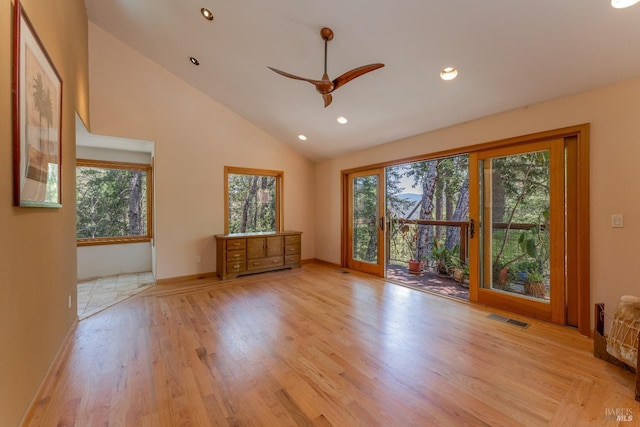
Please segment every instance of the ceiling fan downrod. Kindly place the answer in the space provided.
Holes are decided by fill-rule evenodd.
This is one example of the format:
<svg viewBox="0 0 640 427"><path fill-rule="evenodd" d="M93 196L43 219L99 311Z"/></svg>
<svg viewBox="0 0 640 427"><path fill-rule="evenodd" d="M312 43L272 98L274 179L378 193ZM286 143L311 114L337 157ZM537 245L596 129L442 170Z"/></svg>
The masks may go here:
<svg viewBox="0 0 640 427"><path fill-rule="evenodd" d="M334 35L333 31L329 28L325 27L323 27L320 32L321 36L325 42L324 61L324 74L327 74L327 63L328 41L332 40Z"/></svg>

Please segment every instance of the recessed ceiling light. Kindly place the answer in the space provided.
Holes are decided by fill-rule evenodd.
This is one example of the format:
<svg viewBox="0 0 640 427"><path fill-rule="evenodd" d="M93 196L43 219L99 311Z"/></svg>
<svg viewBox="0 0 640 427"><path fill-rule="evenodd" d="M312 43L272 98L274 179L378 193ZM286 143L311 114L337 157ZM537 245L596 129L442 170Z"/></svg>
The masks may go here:
<svg viewBox="0 0 640 427"><path fill-rule="evenodd" d="M640 0L611 0L611 6L615 8L626 8L634 5L640 1Z"/></svg>
<svg viewBox="0 0 640 427"><path fill-rule="evenodd" d="M446 81L455 79L457 77L458 73L457 69L456 69L452 67L445 67L440 73L440 75L441 79L446 80Z"/></svg>
<svg viewBox="0 0 640 427"><path fill-rule="evenodd" d="M201 13L204 18L210 21L213 21L214 17L213 13L208 9L203 7L202 9L201 7Z"/></svg>
<svg viewBox="0 0 640 427"><path fill-rule="evenodd" d="M306 141L307 139L307 137L305 135L301 134L299 136L298 134L298 139L303 140L301 141Z"/></svg>
<svg viewBox="0 0 640 427"><path fill-rule="evenodd" d="M199 61L194 57L190 57L189 59L192 64L197 66L199 65Z"/></svg>
<svg viewBox="0 0 640 427"><path fill-rule="evenodd" d="M337 118L337 122L341 124L346 124L348 121L346 117L340 116L338 117Z"/></svg>

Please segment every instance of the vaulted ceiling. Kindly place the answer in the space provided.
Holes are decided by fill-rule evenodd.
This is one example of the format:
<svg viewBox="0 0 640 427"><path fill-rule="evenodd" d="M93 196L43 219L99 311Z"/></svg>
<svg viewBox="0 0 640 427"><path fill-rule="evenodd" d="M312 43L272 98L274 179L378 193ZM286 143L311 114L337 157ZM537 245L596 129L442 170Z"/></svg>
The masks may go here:
<svg viewBox="0 0 640 427"><path fill-rule="evenodd" d="M607 0L325 0L321 1L267 0L135 0L85 0L89 20L315 162L375 145L640 76L640 5L625 9L613 9ZM326 25L336 34L328 46L328 74L332 78L361 65L380 62L386 66L355 79L333 92L333 103L324 109L322 99L311 84L277 75L266 67L270 66L299 76L320 79L323 71L324 44L319 31ZM460 70L457 80L441 81L439 72L449 65ZM208 22L200 13L204 6L213 12L215 19ZM338 115L349 119L345 126L336 122ZM199 66L191 64L190 56L198 59ZM306 141L298 140L299 133L308 136Z"/></svg>

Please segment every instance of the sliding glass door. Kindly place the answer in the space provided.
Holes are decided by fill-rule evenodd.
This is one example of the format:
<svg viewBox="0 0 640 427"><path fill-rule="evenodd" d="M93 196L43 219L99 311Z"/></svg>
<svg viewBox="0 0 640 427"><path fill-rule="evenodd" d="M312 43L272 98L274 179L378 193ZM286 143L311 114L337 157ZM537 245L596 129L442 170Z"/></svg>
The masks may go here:
<svg viewBox="0 0 640 427"><path fill-rule="evenodd" d="M475 299L479 302L562 324L565 324L565 265L564 148L563 140L559 139L477 152L472 155L471 173L476 182L476 191L472 192L479 231L472 244L477 261L476 265L477 279L474 284Z"/></svg>
<svg viewBox="0 0 640 427"><path fill-rule="evenodd" d="M347 266L356 270L382 276L384 275L384 169L373 169L354 173L348 174L348 237Z"/></svg>

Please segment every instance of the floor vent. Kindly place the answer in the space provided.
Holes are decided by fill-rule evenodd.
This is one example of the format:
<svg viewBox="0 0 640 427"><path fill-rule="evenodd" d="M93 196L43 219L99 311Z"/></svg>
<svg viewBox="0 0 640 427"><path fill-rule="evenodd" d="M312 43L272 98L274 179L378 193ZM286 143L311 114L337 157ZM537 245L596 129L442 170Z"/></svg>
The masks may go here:
<svg viewBox="0 0 640 427"><path fill-rule="evenodd" d="M344 274L348 274L351 272L344 270L337 270L338 273Z"/></svg>
<svg viewBox="0 0 640 427"><path fill-rule="evenodd" d="M488 318L505 323L511 324L518 327L522 328L526 328L530 325L528 323L513 319L509 318L496 314L492 313L487 316Z"/></svg>

